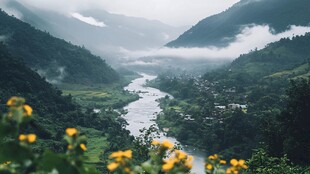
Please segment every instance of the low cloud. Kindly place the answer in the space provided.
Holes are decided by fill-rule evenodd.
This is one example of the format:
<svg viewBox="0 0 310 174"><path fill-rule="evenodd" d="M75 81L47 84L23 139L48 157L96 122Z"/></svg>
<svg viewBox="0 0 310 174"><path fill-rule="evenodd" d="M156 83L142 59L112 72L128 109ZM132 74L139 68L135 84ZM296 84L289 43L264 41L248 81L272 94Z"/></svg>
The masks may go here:
<svg viewBox="0 0 310 174"><path fill-rule="evenodd" d="M106 24L104 22L100 21L99 21L96 19L92 17L86 17L78 13L72 13L71 16L79 20L91 25L99 27L106 27Z"/></svg>
<svg viewBox="0 0 310 174"><path fill-rule="evenodd" d="M8 15L13 16L19 19L22 19L23 17L22 13L15 9L8 6L8 1L10 0L0 0L0 9L4 10Z"/></svg>
<svg viewBox="0 0 310 174"><path fill-rule="evenodd" d="M209 16L221 12L240 0L171 0L17 0L26 5L35 7L44 10L55 11L59 13L67 14L71 12L75 12L79 11L97 9L103 9L109 12L129 16L141 17L149 19L156 19L171 25L181 26L188 25L192 25L196 23L202 19Z"/></svg>
<svg viewBox="0 0 310 174"><path fill-rule="evenodd" d="M47 82L51 83L52 84L60 84L65 77L66 76L65 67L58 67L55 69L49 69L45 70L41 69L37 70L37 72L40 76L45 78Z"/></svg>
<svg viewBox="0 0 310 174"><path fill-rule="evenodd" d="M7 38L5 35L0 35L0 42L5 42Z"/></svg>
<svg viewBox="0 0 310 174"><path fill-rule="evenodd" d="M212 60L227 60L227 59L231 60L237 58L241 54L246 54L251 50L264 48L268 43L274 42L279 40L282 38L291 38L297 35L303 35L308 32L310 32L310 27L298 26L293 25L287 30L281 33L276 34L272 33L273 29L266 25L250 25L243 28L242 32L236 36L235 42L231 43L226 47L222 48L215 47L193 48L171 48L165 47L158 49L154 49L143 51L133 51L127 50L123 48L119 50L127 57L124 58L131 59L142 57L172 57L182 59L190 59L195 60L199 59Z"/></svg>

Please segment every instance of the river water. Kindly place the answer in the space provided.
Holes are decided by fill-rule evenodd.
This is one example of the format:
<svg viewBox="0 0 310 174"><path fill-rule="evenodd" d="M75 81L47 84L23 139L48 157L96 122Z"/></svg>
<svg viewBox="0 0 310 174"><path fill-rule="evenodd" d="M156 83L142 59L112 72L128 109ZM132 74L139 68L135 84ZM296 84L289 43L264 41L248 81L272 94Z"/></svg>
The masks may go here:
<svg viewBox="0 0 310 174"><path fill-rule="evenodd" d="M161 112L159 104L156 100L160 98L164 97L169 94L154 88L144 86L147 80L151 80L157 77L141 73L142 77L134 80L127 86L123 89L133 92L139 92L140 99L131 103L127 105L127 106L123 108L129 112L123 116L128 123L126 129L130 131L133 136L139 136L140 134L139 130L143 128L149 128L151 125L156 124L154 120L156 119L156 115ZM199 150L185 146L181 145L184 151L194 157L193 166L192 172L199 174L204 174L204 159L205 153ZM166 137L162 132L159 140L167 139L174 143L179 143L176 139L172 137Z"/></svg>

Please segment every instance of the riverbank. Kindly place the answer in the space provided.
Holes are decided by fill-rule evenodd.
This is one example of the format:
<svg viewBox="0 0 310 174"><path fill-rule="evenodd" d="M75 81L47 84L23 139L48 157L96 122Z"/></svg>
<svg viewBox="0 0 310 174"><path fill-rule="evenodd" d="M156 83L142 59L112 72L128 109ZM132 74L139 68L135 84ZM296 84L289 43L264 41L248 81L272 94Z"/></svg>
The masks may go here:
<svg viewBox="0 0 310 174"><path fill-rule="evenodd" d="M101 119L105 119L114 123L106 123L110 126L116 125L117 120L124 112L123 107L130 103L139 99L139 97L137 94L126 92L123 88L129 84L133 80L142 76L138 75L123 76L123 79L117 83L109 84L98 84L89 86L87 85L65 84L58 85L57 87L62 90L63 95L71 97L75 102L82 106L83 111L90 115L97 114ZM102 160L100 160L102 154L104 149L108 149L111 143L108 139L108 134L104 133L107 131L100 131L94 128L79 127L78 129L84 134L86 134L88 139L89 144L88 149L85 154L86 161L88 165L100 164L99 168L102 168Z"/></svg>
<svg viewBox="0 0 310 174"><path fill-rule="evenodd" d="M123 108L128 112L122 117L127 121L128 125L127 124L126 129L130 131L131 135L138 136L140 135L140 129L144 128L148 128L152 125L156 124L155 120L158 114L162 111L159 105L158 100L163 97L168 96L172 97L172 96L155 88L149 87L146 86L146 82L152 80L156 78L156 76L146 75L147 74L142 74L143 77L134 80L127 86L124 89L132 92L133 93L137 92L140 98L138 100L131 103ZM194 148L183 146L181 146L185 152L195 157L194 158L192 173L193 172L197 174L201 174L204 173L204 162L205 152L199 150ZM160 135L160 140L167 139L174 143L179 143L175 138L166 136L162 131Z"/></svg>

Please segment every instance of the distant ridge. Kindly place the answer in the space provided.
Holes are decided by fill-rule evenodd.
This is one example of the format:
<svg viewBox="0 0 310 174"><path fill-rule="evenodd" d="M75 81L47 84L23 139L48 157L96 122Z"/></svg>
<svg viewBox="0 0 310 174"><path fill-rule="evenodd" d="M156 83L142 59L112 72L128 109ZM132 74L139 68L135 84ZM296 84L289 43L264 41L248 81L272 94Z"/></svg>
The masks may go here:
<svg viewBox="0 0 310 174"><path fill-rule="evenodd" d="M310 0L242 0L224 12L223 12L204 19L173 41L169 42L166 46L171 47L199 47L214 46L223 47L234 41L237 34L239 34L243 27L251 25L268 25L273 28L276 33L286 30L291 25L297 25L308 26L310 22Z"/></svg>
<svg viewBox="0 0 310 174"><path fill-rule="evenodd" d="M23 59L27 66L38 72L50 82L55 83L61 82L76 83L108 83L113 82L119 79L118 75L110 66L106 64L104 60L97 56L95 56L83 47L76 46L61 39L56 38L45 32L38 30L26 23L21 21L14 17L8 15L3 11L1 9L0 16L0 36L2 36L5 44L12 55L19 58Z"/></svg>

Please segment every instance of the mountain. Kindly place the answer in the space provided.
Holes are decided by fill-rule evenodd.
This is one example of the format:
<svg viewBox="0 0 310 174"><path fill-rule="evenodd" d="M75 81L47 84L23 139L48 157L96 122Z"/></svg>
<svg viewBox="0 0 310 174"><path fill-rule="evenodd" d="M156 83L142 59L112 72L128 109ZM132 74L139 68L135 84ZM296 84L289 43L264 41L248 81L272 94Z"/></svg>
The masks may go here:
<svg viewBox="0 0 310 174"><path fill-rule="evenodd" d="M63 40L54 37L48 33L39 30L24 22L23 22L12 16L7 15L4 11L0 11L0 36L10 52L14 56L23 59L27 66L33 69L46 79L48 81L54 83L62 82L75 83L109 83L118 80L118 75L110 66L106 64L104 60L97 56L95 56L83 47L76 46Z"/></svg>
<svg viewBox="0 0 310 174"><path fill-rule="evenodd" d="M214 46L223 47L236 40L236 35L241 33L242 29L248 26L263 25L268 25L273 28L273 33L278 33L286 30L291 25L297 25L308 26L310 21L310 11L307 9L310 5L310 1L306 0L241 0L232 7L221 13L206 18L202 20L175 40L168 43L167 47L199 47Z"/></svg>
<svg viewBox="0 0 310 174"><path fill-rule="evenodd" d="M110 112L99 114L92 112L93 108L84 105L82 106L75 103L71 95L63 96L62 92L49 83L37 73L27 67L23 61L19 58L14 57L9 51L4 44L0 42L0 104L0 113L8 112L5 104L8 99L13 96L19 96L25 98L27 103L33 108L33 120L27 128L23 127L23 131L35 133L39 137L38 141L34 147L34 151L41 151L46 148L58 152L62 152L66 149L66 145L63 139L63 134L68 127L78 127L83 132L87 131L90 139L96 136L88 132L97 132L102 137L106 138L110 146L115 148L118 147L123 148L132 142L132 138L127 130L124 129L120 122L116 118L118 114L115 112ZM105 152L111 151L111 148L106 148ZM119 140L115 140L116 136Z"/></svg>
<svg viewBox="0 0 310 174"><path fill-rule="evenodd" d="M229 69L230 74L247 73L249 77L256 78L270 78L283 77L287 78L302 77L306 77L309 75L310 52L309 48L310 44L310 33L308 33L304 36L296 36L291 39L287 38L284 38L277 42L269 44L267 47L261 50L250 52L249 54L241 55L240 57L233 61Z"/></svg>
<svg viewBox="0 0 310 174"><path fill-rule="evenodd" d="M51 27L48 23L38 16L29 10L24 6L18 2L14 0L2 0L0 3L0 5L2 9L3 10L10 15L12 15L17 18L36 27L37 28L44 31Z"/></svg>
<svg viewBox="0 0 310 174"><path fill-rule="evenodd" d="M36 132L38 136L44 139L55 139L57 132L62 132L67 126L70 127L77 125L83 117L80 107L72 103L71 98L61 96L61 92L48 83L38 74L24 65L25 63L18 58L11 55L3 43L0 43L0 62L1 66L0 71L0 102L1 104L0 111L4 111L6 107L2 104L12 96L21 96L26 98L28 104L34 108L35 119L35 123L32 124L32 127Z"/></svg>
<svg viewBox="0 0 310 174"><path fill-rule="evenodd" d="M20 4L15 6L15 10L21 12L25 18L30 13L34 14L44 20L48 27L45 27L36 23L33 23L29 20L25 19L25 21L41 29L46 30L52 34L78 45L83 45L96 54L105 56L110 62L114 62L116 66L119 62L115 61L115 58L125 57L126 51L154 49L160 47L169 41L174 39L187 29L187 27L174 27L155 20L148 20L143 18L123 16L125 15L112 14L106 11L93 9L92 10L78 11L74 11L64 14L38 9L31 6L31 4ZM25 12L25 7L30 12ZM12 9L15 5L11 5Z"/></svg>

